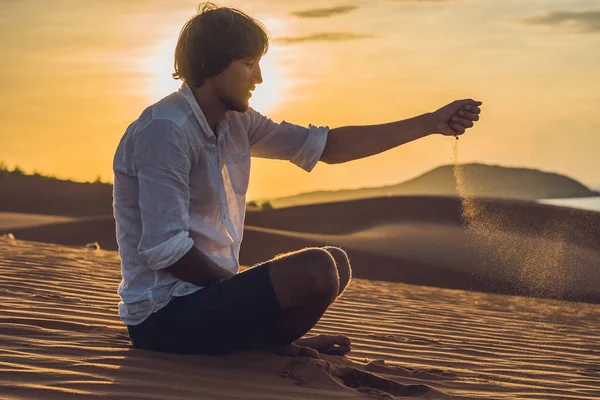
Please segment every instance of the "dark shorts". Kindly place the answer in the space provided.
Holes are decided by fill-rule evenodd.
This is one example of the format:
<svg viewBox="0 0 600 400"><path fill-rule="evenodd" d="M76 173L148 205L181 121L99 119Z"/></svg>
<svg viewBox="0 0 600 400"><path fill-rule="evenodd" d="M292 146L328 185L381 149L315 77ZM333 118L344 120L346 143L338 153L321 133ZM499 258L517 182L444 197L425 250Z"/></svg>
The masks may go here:
<svg viewBox="0 0 600 400"><path fill-rule="evenodd" d="M127 327L134 347L151 350L183 354L221 354L243 349L262 348L283 343L277 334L277 328L284 314L278 303L269 274L269 263L263 263L238 274L231 278L214 283L190 295L179 297L173 297L167 306L154 313L139 325Z"/></svg>

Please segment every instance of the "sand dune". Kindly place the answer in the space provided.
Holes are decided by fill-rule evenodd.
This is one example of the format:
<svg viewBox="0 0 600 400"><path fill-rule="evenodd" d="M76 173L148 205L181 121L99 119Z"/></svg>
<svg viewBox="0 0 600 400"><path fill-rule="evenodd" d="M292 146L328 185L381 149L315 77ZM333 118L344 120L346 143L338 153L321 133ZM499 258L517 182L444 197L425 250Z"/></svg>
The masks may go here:
<svg viewBox="0 0 600 400"><path fill-rule="evenodd" d="M448 197L407 196L403 197L371 199L279 209L248 214L241 258L251 263L274 256L273 251L285 252L306 245L337 245L346 249L353 259L356 277L442 287L596 302L600 302L600 213L545 205L523 201L484 199L470 199L462 204L460 199ZM464 208L469 218L465 220Z"/></svg>
<svg viewBox="0 0 600 400"><path fill-rule="evenodd" d="M398 196L355 200L336 203L327 203L251 212L246 215L246 225L297 232L324 234L348 234L377 226L398 223L465 225L465 206L472 213L476 223L497 231L547 237L550 233L559 234L563 240L579 246L600 249L600 213L527 201L485 198L464 200L456 197L426 196Z"/></svg>
<svg viewBox="0 0 600 400"><path fill-rule="evenodd" d="M7 212L0 212L0 230L9 229L19 229L38 226L42 225L59 223L63 222L74 221L75 219L71 217L42 215L36 214L13 213Z"/></svg>
<svg viewBox="0 0 600 400"><path fill-rule="evenodd" d="M322 360L291 359L260 352L249 352L222 357L169 355L136 350L129 347L125 329L118 319L116 289L120 280L119 259L116 252L3 239L0 246L0 398L35 398L78 399L92 397L123 399L302 399L311 398L336 399L408 397L412 398L559 399L596 399L600 397L600 355L598 351L600 320L600 305L506 296L356 279L310 334L343 333L353 337L353 351L346 357L326 357Z"/></svg>
<svg viewBox="0 0 600 400"><path fill-rule="evenodd" d="M459 198L427 196L407 196L360 200L248 212L240 257L242 263L249 265L271 258L277 254L308 246L338 245L347 250L353 261L354 275L359 278L497 293L517 294L594 302L600 302L600 213L522 201L483 199L462 204ZM117 250L113 217L105 216L17 229L0 229L0 233L10 231L19 239L80 246L97 241L102 249ZM466 225L463 214L463 205L471 207L470 212L477 218Z"/></svg>
<svg viewBox="0 0 600 400"><path fill-rule="evenodd" d="M4 228L0 228L0 234L7 233L12 233L17 238L34 241L58 244L78 246L82 246L87 243L98 242L102 249L117 250L115 222L113 216L101 216L99 217L86 217L74 218L60 222L42 225L19 227L10 227L8 223L3 223Z"/></svg>
<svg viewBox="0 0 600 400"><path fill-rule="evenodd" d="M489 292L518 294L595 302L600 302L600 251L581 247L556 239L495 231L480 235L458 226L431 224L390 224L377 226L350 234L338 235L311 234L274 230L265 228L247 227L245 237L255 243L266 242L280 244L275 247L291 251L294 247L334 245L344 248L352 256L357 259L356 274L365 278ZM254 251L253 261L270 257L263 251Z"/></svg>

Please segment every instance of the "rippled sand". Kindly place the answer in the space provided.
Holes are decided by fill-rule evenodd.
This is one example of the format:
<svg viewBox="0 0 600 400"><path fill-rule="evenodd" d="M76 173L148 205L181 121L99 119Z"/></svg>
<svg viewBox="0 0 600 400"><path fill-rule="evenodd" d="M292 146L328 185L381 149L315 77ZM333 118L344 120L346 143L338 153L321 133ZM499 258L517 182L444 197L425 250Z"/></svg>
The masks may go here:
<svg viewBox="0 0 600 400"><path fill-rule="evenodd" d="M159 399L304 399L308 398L345 399L379 397L521 399L600 399L600 305L536 299L355 279L340 301L335 304L311 333L344 333L353 339L353 351L346 357L326 357L322 360L291 359L260 352L251 352L223 357L170 355L130 349L125 329L118 318L116 290L120 280L119 259L116 252L1 239L0 247L0 398L34 398L79 399L85 397Z"/></svg>

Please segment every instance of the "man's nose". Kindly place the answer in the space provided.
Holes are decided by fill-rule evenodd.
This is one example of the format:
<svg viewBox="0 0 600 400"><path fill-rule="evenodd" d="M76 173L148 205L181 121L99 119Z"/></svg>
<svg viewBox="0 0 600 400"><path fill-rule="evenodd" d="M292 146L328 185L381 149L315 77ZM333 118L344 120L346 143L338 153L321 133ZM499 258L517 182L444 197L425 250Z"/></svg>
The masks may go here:
<svg viewBox="0 0 600 400"><path fill-rule="evenodd" d="M256 72L254 78L256 84L259 84L263 82L262 74L261 69L259 65L257 65Z"/></svg>

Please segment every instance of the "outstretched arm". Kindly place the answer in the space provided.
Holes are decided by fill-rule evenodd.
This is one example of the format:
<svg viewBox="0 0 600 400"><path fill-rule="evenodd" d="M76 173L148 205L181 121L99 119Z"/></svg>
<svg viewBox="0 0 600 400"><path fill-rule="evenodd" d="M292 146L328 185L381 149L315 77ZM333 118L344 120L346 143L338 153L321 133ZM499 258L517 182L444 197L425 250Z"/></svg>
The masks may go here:
<svg viewBox="0 0 600 400"><path fill-rule="evenodd" d="M330 164L341 163L371 156L423 137L436 133L448 136L455 136L462 135L466 129L473 126L473 122L479 119L480 108L481 102L470 99L455 101L441 108L434 112L421 115L408 119L384 124L364 126L347 126L331 129L328 134L326 145L320 160Z"/></svg>

